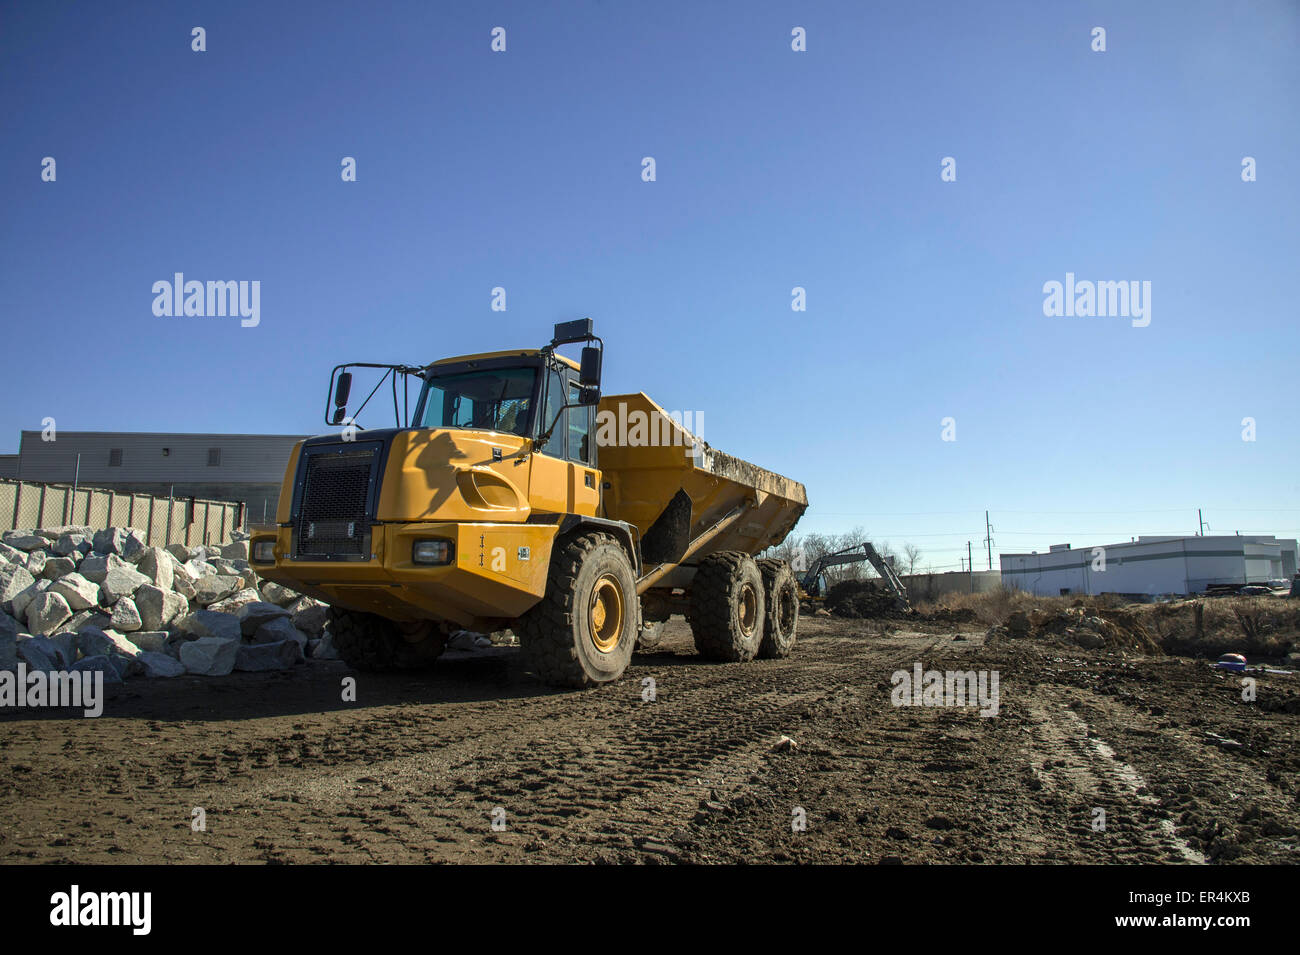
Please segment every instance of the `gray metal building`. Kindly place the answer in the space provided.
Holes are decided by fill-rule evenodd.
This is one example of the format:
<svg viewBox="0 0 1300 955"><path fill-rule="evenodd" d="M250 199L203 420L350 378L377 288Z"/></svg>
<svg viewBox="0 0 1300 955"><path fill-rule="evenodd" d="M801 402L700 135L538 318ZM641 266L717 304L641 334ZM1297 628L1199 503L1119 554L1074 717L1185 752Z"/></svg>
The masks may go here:
<svg viewBox="0 0 1300 955"><path fill-rule="evenodd" d="M1159 595L1199 593L1214 585L1286 580L1297 572L1297 540L1264 535L1214 535L1210 536L1142 536L1133 541L1090 547L1074 548L1067 544L1055 545L1043 553L1000 554L1001 577L1004 585L1040 595L1095 594L1106 593Z"/></svg>
<svg viewBox="0 0 1300 955"><path fill-rule="evenodd" d="M6 463L7 476L27 481L73 483L74 479L82 486L134 491L162 497L197 498L245 503L249 522L273 520L280 487L293 445L307 436L294 435L139 433L58 431L52 441L42 440L42 431L23 431L15 464Z"/></svg>

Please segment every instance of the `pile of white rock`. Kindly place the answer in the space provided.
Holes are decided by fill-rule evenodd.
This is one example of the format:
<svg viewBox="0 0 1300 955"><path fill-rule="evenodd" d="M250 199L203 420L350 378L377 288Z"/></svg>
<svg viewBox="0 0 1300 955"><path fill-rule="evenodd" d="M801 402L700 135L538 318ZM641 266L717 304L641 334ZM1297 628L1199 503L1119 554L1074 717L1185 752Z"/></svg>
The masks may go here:
<svg viewBox="0 0 1300 955"><path fill-rule="evenodd" d="M237 531L229 543L191 548L175 543L162 548L147 545L145 532L127 526L96 530L78 525L0 534L0 669L14 670L21 660L29 670L99 670L107 682L119 682L133 676L168 677L190 674L221 676L236 671L286 670L306 660L337 659L327 627L328 613L326 604L269 581L260 581L248 562L248 536Z"/></svg>

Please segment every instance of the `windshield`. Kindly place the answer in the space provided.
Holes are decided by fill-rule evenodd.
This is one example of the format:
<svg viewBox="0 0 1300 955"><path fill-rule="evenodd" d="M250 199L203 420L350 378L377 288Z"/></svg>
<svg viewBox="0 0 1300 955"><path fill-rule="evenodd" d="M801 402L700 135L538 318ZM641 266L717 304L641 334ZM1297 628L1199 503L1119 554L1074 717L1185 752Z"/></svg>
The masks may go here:
<svg viewBox="0 0 1300 955"><path fill-rule="evenodd" d="M492 370L473 371L436 377L427 380L422 397L422 412L418 427L433 428L466 428L501 431L525 436L529 433L531 408L536 375L535 368L503 368Z"/></svg>

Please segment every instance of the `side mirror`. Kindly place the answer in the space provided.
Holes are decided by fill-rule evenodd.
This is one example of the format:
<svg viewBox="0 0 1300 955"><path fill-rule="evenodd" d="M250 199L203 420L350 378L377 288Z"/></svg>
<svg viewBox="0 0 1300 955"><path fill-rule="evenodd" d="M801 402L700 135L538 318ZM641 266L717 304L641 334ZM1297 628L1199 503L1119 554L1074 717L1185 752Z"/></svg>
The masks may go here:
<svg viewBox="0 0 1300 955"><path fill-rule="evenodd" d="M601 395L599 387L584 387L579 390L578 406L594 406L599 404Z"/></svg>
<svg viewBox="0 0 1300 955"><path fill-rule="evenodd" d="M349 397L352 378L351 373L345 371L339 377L336 386L334 398L334 403L337 408L345 408Z"/></svg>
<svg viewBox="0 0 1300 955"><path fill-rule="evenodd" d="M350 391L352 377L351 372L342 372L337 380L334 398L335 407L331 423L335 426L343 424L347 416L346 407Z"/></svg>
<svg viewBox="0 0 1300 955"><path fill-rule="evenodd" d="M580 384L586 387L598 388L601 380L602 350L592 346L582 348L579 377Z"/></svg>

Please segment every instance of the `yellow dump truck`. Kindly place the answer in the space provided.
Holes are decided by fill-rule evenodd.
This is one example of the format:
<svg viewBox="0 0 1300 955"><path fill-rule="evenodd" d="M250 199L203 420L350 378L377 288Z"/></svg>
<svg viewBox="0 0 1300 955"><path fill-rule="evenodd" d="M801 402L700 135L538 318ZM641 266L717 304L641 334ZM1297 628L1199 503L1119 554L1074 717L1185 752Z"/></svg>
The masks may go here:
<svg viewBox="0 0 1300 955"><path fill-rule="evenodd" d="M650 648L671 614L685 614L701 655L721 662L788 656L795 642L799 610L798 583L786 562L752 556L783 540L808 506L803 485L715 450L643 394L601 395L602 342L584 319L560 324L546 347L449 358L424 366L352 364L335 367L326 408L326 422L342 430L304 440L290 455L273 525L253 527L249 554L258 575L330 603L333 642L344 661L362 670L413 667L433 662L452 632L513 630L533 671L552 685L583 686L614 681L624 672L636 647ZM347 412L353 367L382 368L391 379L398 428L361 431ZM420 384L413 415L403 416L398 398L398 378ZM583 343L580 363L558 353L560 346Z"/></svg>

